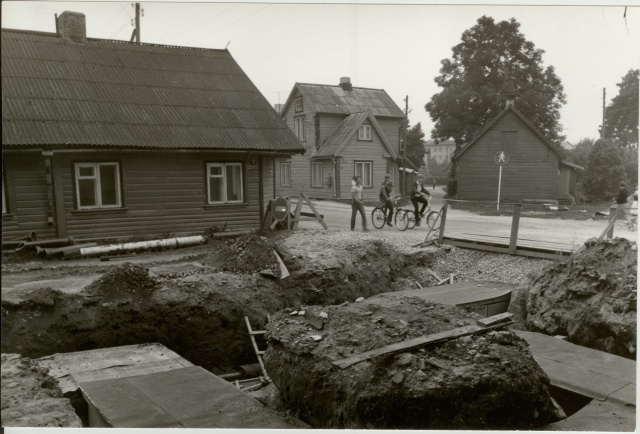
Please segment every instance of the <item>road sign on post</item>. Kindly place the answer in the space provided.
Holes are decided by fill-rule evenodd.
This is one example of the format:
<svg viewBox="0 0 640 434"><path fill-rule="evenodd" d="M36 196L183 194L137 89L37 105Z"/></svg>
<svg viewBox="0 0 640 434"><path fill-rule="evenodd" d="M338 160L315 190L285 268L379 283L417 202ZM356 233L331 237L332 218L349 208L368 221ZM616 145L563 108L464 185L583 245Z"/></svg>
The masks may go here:
<svg viewBox="0 0 640 434"><path fill-rule="evenodd" d="M497 209L499 212L499 207L501 187L502 166L506 165L509 160L509 153L503 150L499 150L494 156L495 163L499 165L499 177L498 192L497 205Z"/></svg>

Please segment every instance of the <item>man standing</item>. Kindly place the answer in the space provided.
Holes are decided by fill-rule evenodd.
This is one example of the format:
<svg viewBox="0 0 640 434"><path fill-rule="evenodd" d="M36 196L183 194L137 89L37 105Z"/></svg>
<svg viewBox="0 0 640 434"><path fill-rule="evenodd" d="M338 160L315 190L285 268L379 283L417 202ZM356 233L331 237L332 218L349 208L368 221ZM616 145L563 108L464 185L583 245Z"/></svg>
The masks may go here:
<svg viewBox="0 0 640 434"><path fill-rule="evenodd" d="M386 174L380 190L379 197L381 201L388 211L387 224L388 226L392 226L393 206L393 202L391 198L391 194L393 190L393 183L389 174Z"/></svg>
<svg viewBox="0 0 640 434"><path fill-rule="evenodd" d="M416 219L416 226L420 226L421 218L424 213L426 208L429 204L430 194L423 184L423 176L419 175L416 181L413 183L411 193L411 202L413 202ZM422 210L418 211L418 206L419 202L423 204L421 209Z"/></svg>
<svg viewBox="0 0 640 434"><path fill-rule="evenodd" d="M352 205L351 228L352 232L355 228L356 215L359 210L362 218L362 224L364 232L368 231L366 219L365 215L364 204L362 194L363 187L362 186L362 178L359 176L355 176L355 183L352 187L351 191L352 195Z"/></svg>

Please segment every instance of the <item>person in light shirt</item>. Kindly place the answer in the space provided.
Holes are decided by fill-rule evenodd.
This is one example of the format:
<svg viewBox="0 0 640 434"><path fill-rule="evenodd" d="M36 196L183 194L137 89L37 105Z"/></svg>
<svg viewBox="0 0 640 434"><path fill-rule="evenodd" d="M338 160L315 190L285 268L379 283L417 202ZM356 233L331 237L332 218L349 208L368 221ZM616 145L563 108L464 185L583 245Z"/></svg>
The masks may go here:
<svg viewBox="0 0 640 434"><path fill-rule="evenodd" d="M362 224L364 232L368 231L367 227L367 223L365 214L363 198L362 193L363 188L362 185L362 178L359 176L354 176L354 180L355 182L352 186L351 192L352 196L352 206L351 227L351 231L355 230L356 213L360 212L362 219Z"/></svg>

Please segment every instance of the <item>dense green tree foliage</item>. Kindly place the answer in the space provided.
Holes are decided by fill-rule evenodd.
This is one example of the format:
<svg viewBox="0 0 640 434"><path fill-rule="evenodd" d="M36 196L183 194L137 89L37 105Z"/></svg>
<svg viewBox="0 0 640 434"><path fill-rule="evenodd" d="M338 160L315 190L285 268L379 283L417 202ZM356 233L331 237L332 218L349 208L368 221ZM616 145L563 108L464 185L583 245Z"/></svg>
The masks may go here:
<svg viewBox="0 0 640 434"><path fill-rule="evenodd" d="M559 110L566 101L561 80L556 76L553 66L543 67L542 56L544 51L539 49L520 32L520 25L514 18L496 23L492 17L482 16L476 24L462 34L462 42L452 48L452 59L442 59L440 73L434 80L443 90L434 95L425 107L435 124L431 134L431 138L442 140L454 138L457 151L462 144L470 141L483 127L503 110L507 99L513 99L518 110L524 115L550 139L556 141L563 139L561 135L562 128L559 122Z"/></svg>
<svg viewBox="0 0 640 434"><path fill-rule="evenodd" d="M605 137L615 139L623 148L638 148L639 132L638 124L639 114L639 70L637 69L628 72L617 85L619 89L618 95L614 97L609 105L605 108Z"/></svg>
<svg viewBox="0 0 640 434"><path fill-rule="evenodd" d="M607 139L603 140L597 140L588 156L587 169L583 177L584 192L590 200L603 199L608 200L613 198L617 192L621 181L629 181L627 177L625 157L625 150L618 145L614 139Z"/></svg>

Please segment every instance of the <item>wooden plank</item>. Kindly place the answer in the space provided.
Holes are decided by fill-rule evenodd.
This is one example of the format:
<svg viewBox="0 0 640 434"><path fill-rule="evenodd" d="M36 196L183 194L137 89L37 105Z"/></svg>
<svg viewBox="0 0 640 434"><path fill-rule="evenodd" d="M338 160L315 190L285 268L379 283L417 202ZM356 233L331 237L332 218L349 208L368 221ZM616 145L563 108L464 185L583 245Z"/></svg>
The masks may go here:
<svg viewBox="0 0 640 434"><path fill-rule="evenodd" d="M509 252L508 247L500 247L483 244L475 243L471 241L469 242L460 241L446 237L442 243L445 244L465 248L467 248L508 254ZM550 259L555 260L571 253L572 252L560 252L563 254L548 252L540 252L522 249L516 249L516 255L546 259Z"/></svg>
<svg viewBox="0 0 640 434"><path fill-rule="evenodd" d="M441 244L443 244L445 228L447 211L448 206L448 202L445 198L444 203L441 212L442 214L441 219L441 223L439 232L438 241Z"/></svg>
<svg viewBox="0 0 640 434"><path fill-rule="evenodd" d="M510 241L509 246L509 250L511 254L516 254L516 247L518 239L518 233L522 204L514 204L512 221Z"/></svg>
<svg viewBox="0 0 640 434"><path fill-rule="evenodd" d="M504 313L503 313L486 318L484 318L477 320L477 324L483 326L487 326L499 323L510 319L513 315L512 313L506 312Z"/></svg>
<svg viewBox="0 0 640 434"><path fill-rule="evenodd" d="M499 324L485 327L477 325L470 325L408 340L361 353L350 357L332 362L332 364L344 369L354 364L382 355L392 354L413 348L465 336L503 327L512 323L512 320Z"/></svg>
<svg viewBox="0 0 640 434"><path fill-rule="evenodd" d="M545 248L551 250L573 250L573 246L566 243L557 243L545 241L533 240L529 240L520 238L518 241L518 247ZM509 238L500 236L496 236L481 234L460 234L464 237L452 236L450 238L457 238L465 240L474 240L491 242L502 245L509 245Z"/></svg>
<svg viewBox="0 0 640 434"><path fill-rule="evenodd" d="M320 215L310 200L304 193L305 192L300 193L302 197L307 203L307 204L314 214L319 217ZM323 219L324 218L320 218L319 222L325 230L328 229L328 228Z"/></svg>

